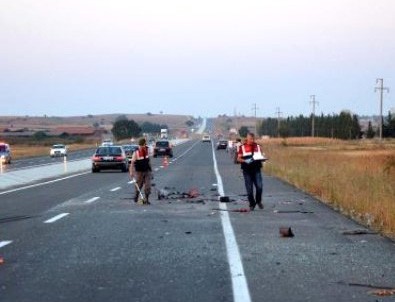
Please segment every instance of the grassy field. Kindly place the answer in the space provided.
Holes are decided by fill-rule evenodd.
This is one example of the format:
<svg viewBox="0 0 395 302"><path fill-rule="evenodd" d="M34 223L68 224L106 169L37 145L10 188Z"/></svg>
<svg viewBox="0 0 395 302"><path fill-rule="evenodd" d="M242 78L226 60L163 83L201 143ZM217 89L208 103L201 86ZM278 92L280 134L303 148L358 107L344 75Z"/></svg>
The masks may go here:
<svg viewBox="0 0 395 302"><path fill-rule="evenodd" d="M331 206L361 223L370 227L390 237L395 238L395 140L380 143L376 141L345 142L340 140L303 138L291 138L289 139L271 139L261 141L263 149L270 160L265 166L265 172L270 175L277 176L312 194Z"/></svg>

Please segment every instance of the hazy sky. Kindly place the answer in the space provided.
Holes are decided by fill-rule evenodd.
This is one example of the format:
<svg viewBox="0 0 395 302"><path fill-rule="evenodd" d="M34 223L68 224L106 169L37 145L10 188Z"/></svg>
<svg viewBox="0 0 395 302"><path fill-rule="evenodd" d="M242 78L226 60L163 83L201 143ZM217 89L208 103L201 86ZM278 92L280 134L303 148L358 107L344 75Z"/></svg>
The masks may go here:
<svg viewBox="0 0 395 302"><path fill-rule="evenodd" d="M284 116L310 113L309 95L315 94L318 102L317 113L337 113L346 108L357 114L377 114L379 110L378 94L374 92L376 78L383 77L385 86L395 89L395 0L271 0L238 0L138 0L0 0L0 115L80 115L104 113L157 113L190 114L196 116L212 116L237 113L252 115L252 103L257 103L259 116L274 116L278 106ZM384 111L395 107L394 94L391 90L384 98Z"/></svg>

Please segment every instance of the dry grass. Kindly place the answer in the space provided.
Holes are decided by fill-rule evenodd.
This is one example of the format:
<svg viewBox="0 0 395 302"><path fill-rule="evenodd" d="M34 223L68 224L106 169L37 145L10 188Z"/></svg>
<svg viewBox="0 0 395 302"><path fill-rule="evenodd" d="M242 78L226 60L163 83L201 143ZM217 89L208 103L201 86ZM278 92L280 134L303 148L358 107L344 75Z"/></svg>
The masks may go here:
<svg viewBox="0 0 395 302"><path fill-rule="evenodd" d="M384 143L378 143L373 141L353 142L347 142L336 140L305 138L307 139L265 140L261 142L266 155L271 159L265 167L265 173L277 176L311 193L330 205L358 221L391 237L395 238L395 141L388 141Z"/></svg>
<svg viewBox="0 0 395 302"><path fill-rule="evenodd" d="M48 156L49 156L50 147L46 146L21 145L12 145L12 155L13 159L17 159L29 157ZM73 145L68 145L69 149L69 151L73 151L86 149L95 147L95 145L91 144L71 144Z"/></svg>

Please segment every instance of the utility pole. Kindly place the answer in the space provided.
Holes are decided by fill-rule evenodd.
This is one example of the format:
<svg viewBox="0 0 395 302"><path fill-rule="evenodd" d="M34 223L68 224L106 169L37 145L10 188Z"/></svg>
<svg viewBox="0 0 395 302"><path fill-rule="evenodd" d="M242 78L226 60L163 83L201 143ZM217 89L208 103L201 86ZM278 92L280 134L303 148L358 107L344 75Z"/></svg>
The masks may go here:
<svg viewBox="0 0 395 302"><path fill-rule="evenodd" d="M258 108L256 103L254 103L252 109L254 111L255 125L255 134L257 137L257 110L260 108Z"/></svg>
<svg viewBox="0 0 395 302"><path fill-rule="evenodd" d="M386 91L389 93L389 88L385 87L382 86L384 85L383 82L384 82L383 78L379 78L377 79L376 80L376 84L380 84L378 85L380 86L375 88L375 92L378 91L380 92L380 115L379 128L379 132L380 140L382 140L382 136L383 120L383 92Z"/></svg>
<svg viewBox="0 0 395 302"><path fill-rule="evenodd" d="M314 95L310 95L310 100L311 98L310 104L314 105L313 106L312 113L312 125L311 136L314 137L315 135L315 108L317 103L317 105L319 104L315 99L316 96Z"/></svg>
<svg viewBox="0 0 395 302"><path fill-rule="evenodd" d="M280 107L277 107L276 110L278 124L277 127L277 132L279 138L280 136L280 121L282 112L280 111Z"/></svg>

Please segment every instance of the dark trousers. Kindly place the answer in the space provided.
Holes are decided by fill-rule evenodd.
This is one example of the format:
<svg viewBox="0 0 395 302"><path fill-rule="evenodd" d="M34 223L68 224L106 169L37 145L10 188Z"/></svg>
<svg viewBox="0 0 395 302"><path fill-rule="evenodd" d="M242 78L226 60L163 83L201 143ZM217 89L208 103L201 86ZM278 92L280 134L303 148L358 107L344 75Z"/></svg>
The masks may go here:
<svg viewBox="0 0 395 302"><path fill-rule="evenodd" d="M245 179L245 185L250 205L250 207L255 207L255 205L261 203L262 201L262 196L263 186L262 175L260 170L254 172L247 171L243 171L244 181ZM254 196L254 185L255 187L255 199Z"/></svg>
<svg viewBox="0 0 395 302"><path fill-rule="evenodd" d="M144 186L144 191L146 200L148 200L148 198L151 192L151 175L152 177L151 171L144 171L146 172L137 171L136 174L136 182L141 191L142 190ZM139 193L137 189L135 191L135 201L137 201L139 197Z"/></svg>

